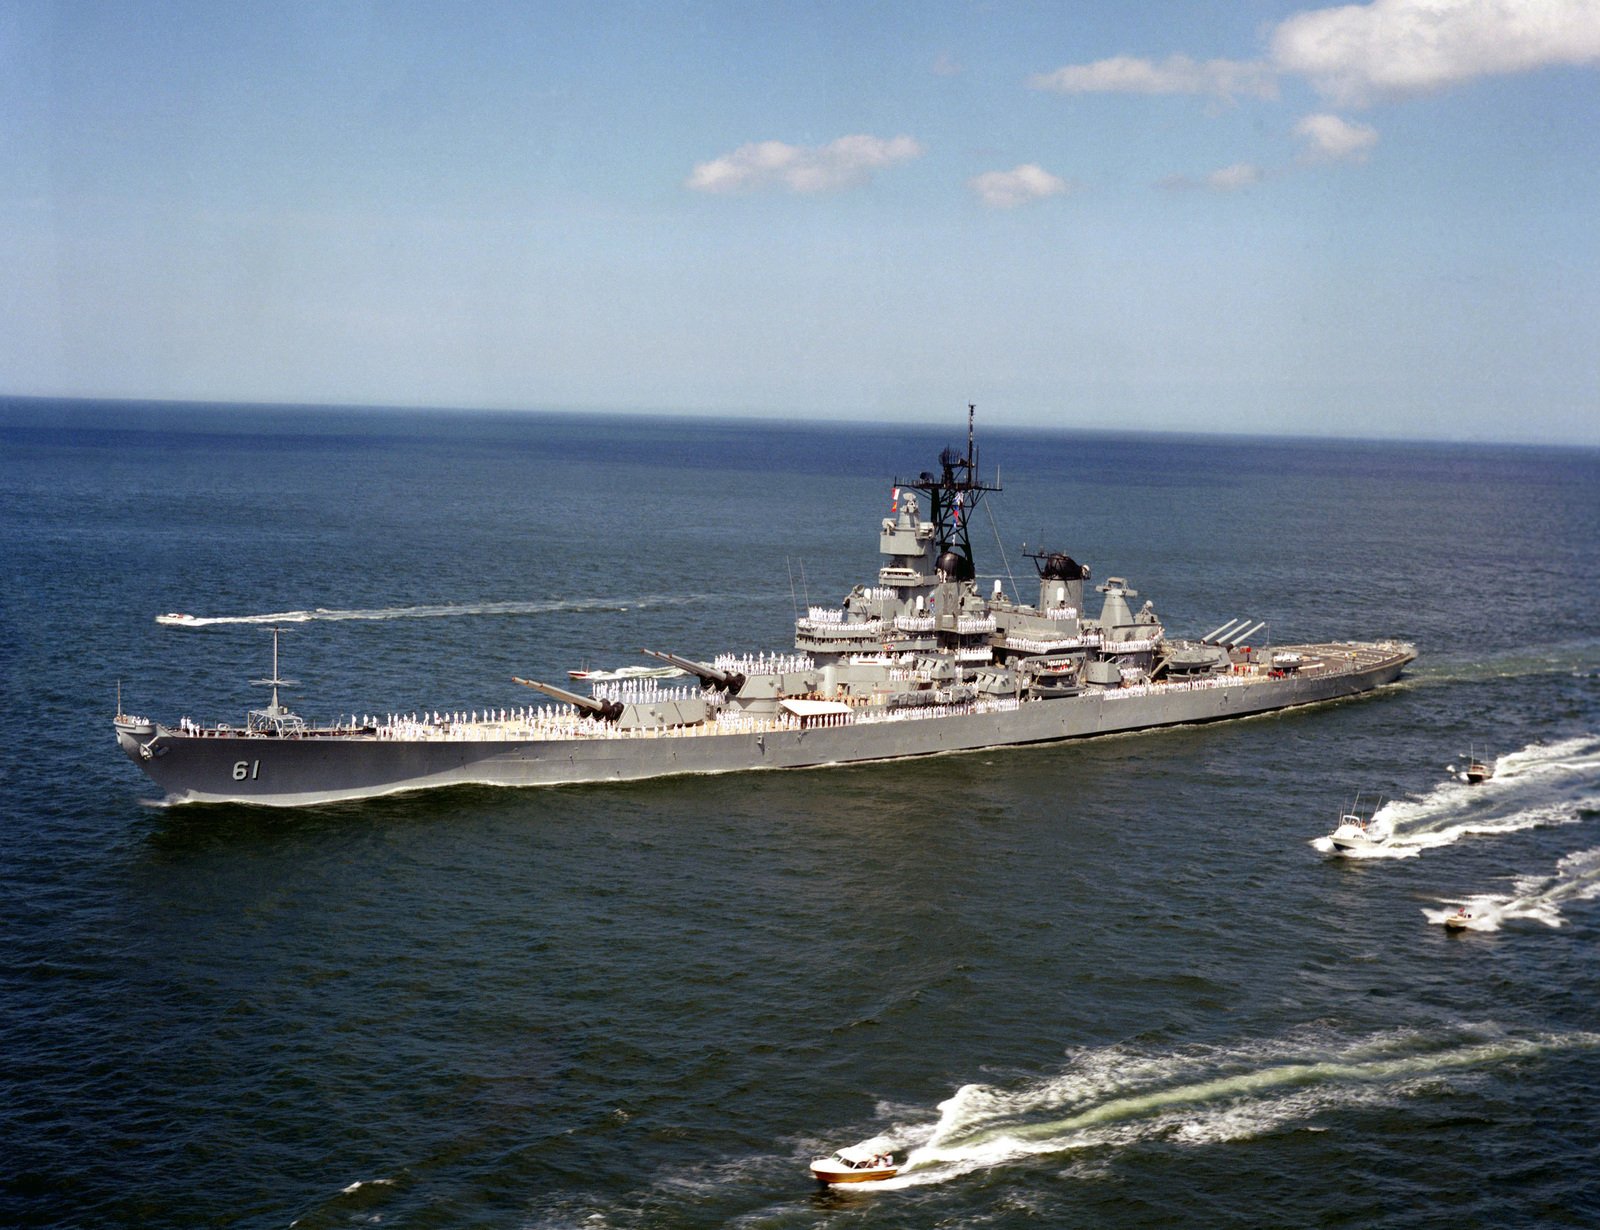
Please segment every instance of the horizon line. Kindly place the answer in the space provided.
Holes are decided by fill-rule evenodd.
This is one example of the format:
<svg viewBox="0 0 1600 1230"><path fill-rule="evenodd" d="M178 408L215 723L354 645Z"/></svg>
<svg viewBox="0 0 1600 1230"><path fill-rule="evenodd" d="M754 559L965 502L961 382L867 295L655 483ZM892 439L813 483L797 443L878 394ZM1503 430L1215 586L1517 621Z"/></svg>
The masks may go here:
<svg viewBox="0 0 1600 1230"><path fill-rule="evenodd" d="M694 422L758 422L789 426L813 424L861 428L899 426L935 430L944 428L943 420L847 412L797 414L779 410L714 410L660 407L498 405L494 406L338 401L230 400L196 397L156 397L127 395L0 393L0 412L10 403L62 403L182 408L203 407L225 410L336 410L379 414L536 415L670 419ZM1351 435L1305 431L1250 431L1187 427L1122 427L1007 421L987 424L989 430L1093 436L1339 442L1357 444L1406 444L1464 447L1546 448L1579 451L1600 451L1600 442L1534 438L1392 435Z"/></svg>

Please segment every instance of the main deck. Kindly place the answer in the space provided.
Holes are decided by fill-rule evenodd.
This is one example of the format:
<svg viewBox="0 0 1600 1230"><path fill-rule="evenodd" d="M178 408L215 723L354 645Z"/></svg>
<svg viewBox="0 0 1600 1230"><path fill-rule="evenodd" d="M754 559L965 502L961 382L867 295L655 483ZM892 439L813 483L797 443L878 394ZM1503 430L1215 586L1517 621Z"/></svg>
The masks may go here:
<svg viewBox="0 0 1600 1230"><path fill-rule="evenodd" d="M171 729L139 719L120 716L115 729L124 751L178 802L236 802L296 806L454 784L525 786L635 780L668 775L843 764L1038 743L1237 717L1354 696L1391 682L1416 654L1408 644L1385 642L1295 646L1306 664L1287 676L1264 665L1212 678L1089 690L1075 696L1028 700L1004 697L907 709L854 705L815 715L779 708L772 713L724 712L694 725L629 730L558 705L454 715L390 715L380 722L349 721L288 734L270 734L192 725Z"/></svg>
<svg viewBox="0 0 1600 1230"><path fill-rule="evenodd" d="M256 732L224 725L203 726L186 721L171 729L161 727L164 736L256 742L298 740L430 743L510 743L606 739L685 739L847 727L1015 711L1024 705L1053 702L998 698L951 704L934 704L911 708L884 708L862 701L840 703L828 713L807 714L802 708L786 709L781 703L773 713L720 711L701 722L675 726L623 727L558 704L444 713L351 717L285 734ZM1362 673L1404 654L1415 657L1410 647L1399 642L1327 643L1279 647L1278 653L1298 653L1305 661L1295 673L1300 680L1315 681ZM1237 667L1234 673L1195 680L1177 680L1095 690L1085 695L1109 703L1153 696L1175 697L1191 693L1259 687L1281 682L1267 661ZM146 718L119 717L119 722L156 729ZM646 699L669 690L641 688L635 694Z"/></svg>

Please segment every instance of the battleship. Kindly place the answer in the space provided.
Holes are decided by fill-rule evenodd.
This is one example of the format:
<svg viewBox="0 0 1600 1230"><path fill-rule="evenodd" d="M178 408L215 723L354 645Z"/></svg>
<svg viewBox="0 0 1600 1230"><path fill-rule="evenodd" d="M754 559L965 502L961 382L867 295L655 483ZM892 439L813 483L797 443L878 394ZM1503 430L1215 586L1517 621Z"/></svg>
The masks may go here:
<svg viewBox="0 0 1600 1230"><path fill-rule="evenodd" d="M1358 696L1393 682L1416 655L1413 645L1392 639L1253 647L1265 622L1234 618L1198 639L1169 638L1154 608L1124 578L1111 575L1088 591L1100 595L1098 617L1084 609L1091 570L1063 551L1030 551L1039 582L1033 603L979 583L968 531L973 511L1000 485L981 481L970 405L965 453L945 448L937 471L894 481L890 512L877 526L882 563L874 584L855 586L837 606L811 606L796 618L793 650L698 659L663 650L642 650L661 667L684 672L679 683L659 669L589 682L587 694L537 680L513 678L540 699L467 712L354 715L331 724L311 725L281 703L275 635L268 705L248 711L243 726L163 723L118 711L113 726L122 751L166 793L164 801L303 806L451 785L549 786L764 769L818 767L1035 744L1242 717Z"/></svg>

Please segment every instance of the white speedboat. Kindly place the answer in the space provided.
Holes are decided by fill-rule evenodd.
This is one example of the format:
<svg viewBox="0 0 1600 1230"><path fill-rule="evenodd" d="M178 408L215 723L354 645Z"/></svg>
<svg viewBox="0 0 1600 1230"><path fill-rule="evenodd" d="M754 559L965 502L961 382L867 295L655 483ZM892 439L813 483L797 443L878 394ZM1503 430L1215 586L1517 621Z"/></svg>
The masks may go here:
<svg viewBox="0 0 1600 1230"><path fill-rule="evenodd" d="M1353 811L1340 816L1339 822L1329 838L1335 850L1347 854L1356 854L1384 847L1393 836L1392 822L1375 812L1368 818Z"/></svg>
<svg viewBox="0 0 1600 1230"><path fill-rule="evenodd" d="M680 677L686 674L683 669L671 666L665 667L627 666L622 668L597 670L585 669L568 670L567 674L571 680L583 682L607 682L638 679L660 679Z"/></svg>
<svg viewBox="0 0 1600 1230"><path fill-rule="evenodd" d="M893 1178L898 1172L892 1148L886 1140L873 1139L854 1146L841 1149L827 1158L814 1160L810 1165L811 1172L819 1182L830 1185L837 1184L873 1182Z"/></svg>
<svg viewBox="0 0 1600 1230"><path fill-rule="evenodd" d="M1443 924L1447 929L1458 931L1468 929L1473 921L1473 915L1468 912L1464 904L1456 913L1445 917Z"/></svg>
<svg viewBox="0 0 1600 1230"><path fill-rule="evenodd" d="M177 612L169 612L156 617L156 623L171 626L189 626L198 622L195 616L189 614Z"/></svg>

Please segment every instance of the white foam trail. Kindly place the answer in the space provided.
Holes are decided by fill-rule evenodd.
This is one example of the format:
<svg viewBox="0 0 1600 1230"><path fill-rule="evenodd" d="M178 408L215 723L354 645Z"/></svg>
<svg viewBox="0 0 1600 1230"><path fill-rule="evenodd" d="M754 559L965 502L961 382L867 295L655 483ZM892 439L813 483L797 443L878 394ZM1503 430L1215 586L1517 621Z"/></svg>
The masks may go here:
<svg viewBox="0 0 1600 1230"><path fill-rule="evenodd" d="M340 1220L348 1220L350 1203L370 1208L374 1197L380 1195L369 1189L397 1187L397 1180L390 1177L356 1181L340 1189L338 1195L327 1198L319 1209L289 1222L290 1230L295 1230L313 1219L316 1224L326 1224L335 1211L344 1208ZM361 1199L353 1202L344 1199L362 1194ZM382 1220L374 1217L368 1221Z"/></svg>
<svg viewBox="0 0 1600 1230"><path fill-rule="evenodd" d="M1479 895L1446 904L1457 908L1422 909L1427 921L1441 925L1463 907L1470 918L1464 929L1479 931L1498 931L1504 921L1520 919L1535 921L1556 929L1565 924L1560 907L1567 902L1593 899L1600 895L1600 846L1568 855L1559 861L1553 874L1546 876L1524 876L1515 881L1512 893L1507 895Z"/></svg>
<svg viewBox="0 0 1600 1230"><path fill-rule="evenodd" d="M1541 826L1573 823L1582 818L1583 809L1600 807L1600 737L1585 735L1550 744L1533 744L1499 758L1492 778L1476 786L1457 780L1446 781L1417 799L1389 801L1375 813L1393 824L1393 837L1381 847L1344 853L1344 857L1378 859L1408 858L1471 836L1502 835ZM1334 853L1331 843L1325 835L1309 842L1322 853Z"/></svg>
<svg viewBox="0 0 1600 1230"><path fill-rule="evenodd" d="M350 1195L365 1187L378 1186L395 1186L395 1180L384 1178L375 1179L355 1182L341 1189L341 1194Z"/></svg>
<svg viewBox="0 0 1600 1230"><path fill-rule="evenodd" d="M593 599L422 605L364 609L337 609L321 608L235 616L162 615L155 618L165 626L194 628L220 625L298 623L317 621L381 620L599 612L609 613L663 606L685 605L702 601L701 597L660 595L623 601L600 598Z"/></svg>
<svg viewBox="0 0 1600 1230"><path fill-rule="evenodd" d="M1581 1033L1512 1038L1479 1029L1479 1037L1442 1044L1414 1032L1398 1031L1329 1046L1281 1040L1256 1046L1163 1055L1140 1054L1116 1047L1082 1053L1067 1073L1015 1089L970 1083L939 1105L937 1122L902 1125L886 1133L909 1152L901 1175L871 1186L879 1190L946 1182L969 1173L1034 1157L1125 1145L1157 1137L1191 1146L1252 1137L1338 1109L1393 1105L1421 1089L1434 1087L1441 1073L1519 1062L1557 1051L1600 1048L1600 1035Z"/></svg>

